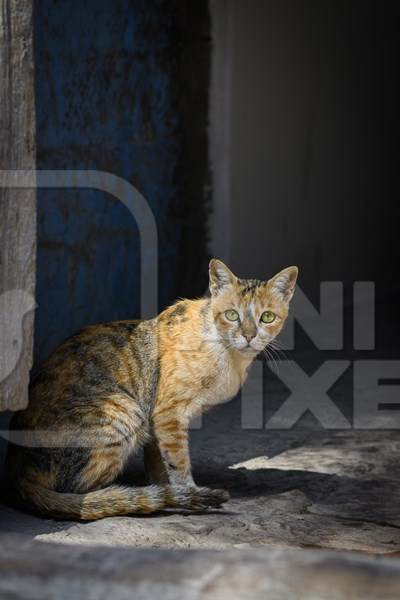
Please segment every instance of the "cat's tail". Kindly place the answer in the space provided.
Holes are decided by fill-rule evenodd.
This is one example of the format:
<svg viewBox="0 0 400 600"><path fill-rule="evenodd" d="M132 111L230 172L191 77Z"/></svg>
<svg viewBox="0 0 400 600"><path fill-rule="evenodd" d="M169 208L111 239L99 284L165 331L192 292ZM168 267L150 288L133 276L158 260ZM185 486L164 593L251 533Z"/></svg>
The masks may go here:
<svg viewBox="0 0 400 600"><path fill-rule="evenodd" d="M212 507L217 508L229 499L229 494L223 490L219 490L199 487L163 486L152 485L140 488L117 486L111 486L103 489L82 494L70 493L59 493L28 481L18 483L18 495L23 504L46 516L68 520L96 520L107 517L134 514L150 514L168 508L175 508L199 511Z"/></svg>

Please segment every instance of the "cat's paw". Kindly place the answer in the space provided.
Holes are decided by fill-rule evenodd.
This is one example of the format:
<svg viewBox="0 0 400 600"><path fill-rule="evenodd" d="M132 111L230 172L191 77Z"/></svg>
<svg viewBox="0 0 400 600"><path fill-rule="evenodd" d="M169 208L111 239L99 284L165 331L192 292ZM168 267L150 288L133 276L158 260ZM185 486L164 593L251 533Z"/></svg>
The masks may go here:
<svg viewBox="0 0 400 600"><path fill-rule="evenodd" d="M203 511L212 508L219 508L223 503L228 501L230 497L228 492L224 490L193 486L166 486L166 506L173 508L182 508L194 511Z"/></svg>
<svg viewBox="0 0 400 600"><path fill-rule="evenodd" d="M192 500L193 498L192 507L193 510L203 510L209 508L220 508L222 504L226 502L230 499L230 495L226 490L220 489L213 489L205 487L195 487L192 492Z"/></svg>

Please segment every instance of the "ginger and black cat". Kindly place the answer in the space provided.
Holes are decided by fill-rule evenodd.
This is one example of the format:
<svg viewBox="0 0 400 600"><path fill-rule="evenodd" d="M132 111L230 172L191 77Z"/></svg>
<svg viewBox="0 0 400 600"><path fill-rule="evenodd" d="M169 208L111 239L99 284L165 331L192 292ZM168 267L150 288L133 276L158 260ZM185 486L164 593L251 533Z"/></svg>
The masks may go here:
<svg viewBox="0 0 400 600"><path fill-rule="evenodd" d="M46 515L66 519L92 520L110 516L153 512L166 508L181 508L196 510L219 506L229 498L228 492L196 486L192 477L188 443L189 420L212 406L232 399L243 385L251 362L280 332L287 316L297 277L297 267L286 268L268 281L238 279L221 261L214 259L210 263L210 297L194 300L181 300L155 318L147 321L121 321L88 327L62 344L43 365L32 379L29 408L15 415L12 426L13 441L10 445L7 462L9 483L22 506ZM151 485L144 487L124 487L114 483L130 455L143 445L146 469Z"/></svg>

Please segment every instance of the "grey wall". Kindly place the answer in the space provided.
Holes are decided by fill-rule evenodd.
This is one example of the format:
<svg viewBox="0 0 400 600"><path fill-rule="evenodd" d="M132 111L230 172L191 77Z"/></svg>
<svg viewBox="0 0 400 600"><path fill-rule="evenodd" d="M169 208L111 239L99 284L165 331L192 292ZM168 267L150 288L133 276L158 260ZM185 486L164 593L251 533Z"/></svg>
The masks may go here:
<svg viewBox="0 0 400 600"><path fill-rule="evenodd" d="M230 7L233 24L232 46L230 159L231 165L230 247L231 265L240 275L267 276L286 265L299 264L301 271L301 284L304 290L315 290L320 280L377 280L379 294L397 283L397 267L398 191L396 155L398 96L395 91L398 67L396 62L398 20L391 5L374 2L344 2L283 0L231 0Z"/></svg>

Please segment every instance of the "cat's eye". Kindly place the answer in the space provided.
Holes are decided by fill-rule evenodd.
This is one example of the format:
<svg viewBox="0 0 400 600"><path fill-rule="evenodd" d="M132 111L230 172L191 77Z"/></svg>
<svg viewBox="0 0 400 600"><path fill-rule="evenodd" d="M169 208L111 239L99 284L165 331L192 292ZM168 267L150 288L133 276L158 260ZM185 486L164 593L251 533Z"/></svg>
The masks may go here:
<svg viewBox="0 0 400 600"><path fill-rule="evenodd" d="M228 309L230 310L225 311L225 317L230 321L235 321L239 320L239 315L237 311L233 309Z"/></svg>
<svg viewBox="0 0 400 600"><path fill-rule="evenodd" d="M260 320L264 323L269 324L276 320L276 315L271 311L266 311L262 313Z"/></svg>

